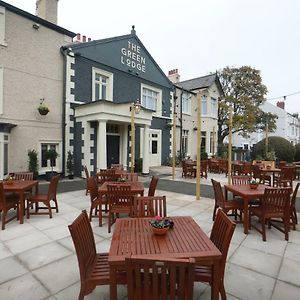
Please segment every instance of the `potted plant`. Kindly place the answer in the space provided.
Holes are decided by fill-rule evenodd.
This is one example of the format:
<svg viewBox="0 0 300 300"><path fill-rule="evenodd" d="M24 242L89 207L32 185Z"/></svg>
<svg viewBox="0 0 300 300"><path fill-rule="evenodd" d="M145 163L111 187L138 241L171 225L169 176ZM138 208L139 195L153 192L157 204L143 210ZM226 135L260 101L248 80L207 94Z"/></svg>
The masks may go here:
<svg viewBox="0 0 300 300"><path fill-rule="evenodd" d="M54 164L56 160L59 155L56 150L52 148L47 151L46 150L45 157L48 160L50 160L51 170L51 172L46 172L46 180L49 181L50 181L53 176L57 174L57 173L53 171Z"/></svg>
<svg viewBox="0 0 300 300"><path fill-rule="evenodd" d="M36 150L32 149L33 150L28 150L28 158L29 156L28 166L29 172L32 172L33 174L33 178L36 179L38 175L38 152L37 154Z"/></svg>
<svg viewBox="0 0 300 300"><path fill-rule="evenodd" d="M250 188L253 189L257 189L258 186L260 181L258 178L254 179L256 178L251 178L249 182Z"/></svg>
<svg viewBox="0 0 300 300"><path fill-rule="evenodd" d="M162 235L166 234L168 230L174 226L174 222L171 220L163 218L159 216L156 216L154 219L149 221L152 230L154 234L158 235Z"/></svg>
<svg viewBox="0 0 300 300"><path fill-rule="evenodd" d="M69 150L67 154L67 161L66 165L68 174L68 178L71 179L75 178L74 177L74 157L73 153Z"/></svg>
<svg viewBox="0 0 300 300"><path fill-rule="evenodd" d="M41 116L42 115L47 115L50 110L49 109L44 103L44 99L45 100L43 97L41 100L40 98L40 105L38 106L38 110Z"/></svg>

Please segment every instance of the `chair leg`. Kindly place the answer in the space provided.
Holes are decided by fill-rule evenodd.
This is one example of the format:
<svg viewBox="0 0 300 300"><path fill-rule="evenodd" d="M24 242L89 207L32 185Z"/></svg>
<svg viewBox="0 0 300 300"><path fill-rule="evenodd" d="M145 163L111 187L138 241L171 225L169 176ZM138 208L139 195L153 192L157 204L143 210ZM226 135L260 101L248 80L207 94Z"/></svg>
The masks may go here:
<svg viewBox="0 0 300 300"><path fill-rule="evenodd" d="M262 228L262 235L263 241L266 241L266 229L265 226L266 228L265 224L266 220L264 219L261 220Z"/></svg>
<svg viewBox="0 0 300 300"><path fill-rule="evenodd" d="M56 210L57 214L59 212L58 207L58 205L56 197L53 199L55 203Z"/></svg>
<svg viewBox="0 0 300 300"><path fill-rule="evenodd" d="M218 208L216 204L215 204L213 214L213 218L212 219L214 222L216 213L217 208Z"/></svg>
<svg viewBox="0 0 300 300"><path fill-rule="evenodd" d="M220 283L220 287L219 291L221 295L221 299L223 300L227 300L226 291L225 293L224 283L222 282Z"/></svg>
<svg viewBox="0 0 300 300"><path fill-rule="evenodd" d="M1 217L2 219L2 230L5 230L5 221L7 212L3 210L2 213Z"/></svg>
<svg viewBox="0 0 300 300"><path fill-rule="evenodd" d="M100 206L99 211L99 227L102 227L102 204L98 205Z"/></svg>
<svg viewBox="0 0 300 300"><path fill-rule="evenodd" d="M286 240L288 241L289 239L289 234L290 226L289 222L290 222L289 218L284 218L283 222L284 222L285 239Z"/></svg>
<svg viewBox="0 0 300 300"><path fill-rule="evenodd" d="M27 201L26 216L28 220L30 217L30 211L29 211L32 204L31 202Z"/></svg>
<svg viewBox="0 0 300 300"><path fill-rule="evenodd" d="M49 212L49 217L52 218L52 212L50 203L47 204L47 205Z"/></svg>
<svg viewBox="0 0 300 300"><path fill-rule="evenodd" d="M89 216L89 220L91 223L92 219L93 206L91 202L90 212Z"/></svg>

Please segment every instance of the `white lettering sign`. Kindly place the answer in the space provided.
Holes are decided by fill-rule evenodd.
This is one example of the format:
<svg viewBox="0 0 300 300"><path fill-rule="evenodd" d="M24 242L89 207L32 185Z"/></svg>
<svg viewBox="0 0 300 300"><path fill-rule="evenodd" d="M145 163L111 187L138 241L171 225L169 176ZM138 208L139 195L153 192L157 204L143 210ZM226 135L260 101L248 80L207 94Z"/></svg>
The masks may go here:
<svg viewBox="0 0 300 300"><path fill-rule="evenodd" d="M121 50L121 63L131 68L136 69L144 73L146 72L146 61L145 57L141 56L141 51L140 46L137 45L129 41L128 40L127 48L123 47Z"/></svg>

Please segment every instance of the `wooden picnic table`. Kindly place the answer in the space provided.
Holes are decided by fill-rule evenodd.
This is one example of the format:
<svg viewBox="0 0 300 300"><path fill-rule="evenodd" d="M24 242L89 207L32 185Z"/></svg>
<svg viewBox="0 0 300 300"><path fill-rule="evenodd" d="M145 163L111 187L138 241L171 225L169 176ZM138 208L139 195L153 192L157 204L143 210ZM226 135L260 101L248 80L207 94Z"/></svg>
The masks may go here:
<svg viewBox="0 0 300 300"><path fill-rule="evenodd" d="M228 191L234 193L232 194L240 196L243 200L244 204L244 222L243 220L244 232L246 234L248 234L249 228L249 201L255 199L262 198L263 194L264 196L264 191L266 187L265 185L261 184L258 185L257 189L251 189L249 184L231 184L229 185L224 185L225 191L225 199L228 200Z"/></svg>
<svg viewBox="0 0 300 300"><path fill-rule="evenodd" d="M28 180L30 181L22 180L13 180L12 184L7 184L4 180L4 185L3 185L5 194L10 192L19 194L19 202L20 206L19 213L19 218L20 224L23 224L24 220L23 220L25 205L25 192L31 190L34 186L36 190L36 195L38 192L38 181L36 180Z"/></svg>
<svg viewBox="0 0 300 300"><path fill-rule="evenodd" d="M172 258L181 258L194 257L202 260L204 264L212 265L213 271L213 279L211 299L218 299L219 289L219 264L222 254L214 244L193 219L191 216L185 216L181 217L171 217L174 222L174 227L168 231L166 235L162 236L154 235L149 224L149 218L129 218L117 219L116 221L109 253L110 277L110 299L117 300L116 270L124 270L125 258L132 255L136 256L145 257L158 258L162 255Z"/></svg>

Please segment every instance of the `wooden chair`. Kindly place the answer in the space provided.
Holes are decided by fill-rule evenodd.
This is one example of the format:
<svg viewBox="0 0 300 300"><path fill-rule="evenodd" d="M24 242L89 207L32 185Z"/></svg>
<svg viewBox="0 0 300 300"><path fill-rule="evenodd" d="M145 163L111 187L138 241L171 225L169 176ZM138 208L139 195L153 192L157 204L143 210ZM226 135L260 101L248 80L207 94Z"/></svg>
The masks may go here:
<svg viewBox="0 0 300 300"><path fill-rule="evenodd" d="M98 181L99 185L101 185L105 182L110 182L117 181L121 176L121 174L116 174L116 169L101 169L100 172L97 173Z"/></svg>
<svg viewBox="0 0 300 300"><path fill-rule="evenodd" d="M279 176L274 178L274 186L283 187L289 187L293 188L293 180L295 179L296 167L294 166L286 166L281 168L281 173L280 171Z"/></svg>
<svg viewBox="0 0 300 300"><path fill-rule="evenodd" d="M214 221L210 237L211 240L220 251L222 253L222 257L220 263L219 276L220 280L219 285L219 292L221 295L222 300L226 300L226 294L224 284L224 278L225 268L228 251L230 244L236 225L235 223L230 220L224 212L219 208L216 215L215 223ZM201 265L201 259L196 259L195 274L195 282L206 282L212 285L212 270L211 266Z"/></svg>
<svg viewBox="0 0 300 300"><path fill-rule="evenodd" d="M113 183L107 185L107 193L106 195L108 203L108 212L109 210L108 219L108 230L109 234L111 231L111 227L114 223L117 216L118 217L120 213L125 214L126 214L131 217L132 213L133 201L134 195L131 190L131 185L127 184Z"/></svg>
<svg viewBox="0 0 300 300"><path fill-rule="evenodd" d="M111 169L123 170L124 169L122 164L111 164Z"/></svg>
<svg viewBox="0 0 300 300"><path fill-rule="evenodd" d="M206 179L207 179L208 167L208 160L201 160L200 169L200 176Z"/></svg>
<svg viewBox="0 0 300 300"><path fill-rule="evenodd" d="M213 220L215 220L215 218L216 212L219 207L223 210L226 215L233 216L237 219L237 212L239 209L240 213L240 220L241 218L241 214L243 210L243 203L241 199L239 199L235 198L229 201L226 201L224 196L220 182L217 181L213 179L211 179L212 185L213 185L215 200L215 204L213 214ZM232 214L228 214L229 211L232 211Z"/></svg>
<svg viewBox="0 0 300 300"><path fill-rule="evenodd" d="M90 176L89 172L86 166L84 166L84 169L86 181L86 195L90 194L89 193L88 184L88 179Z"/></svg>
<svg viewBox="0 0 300 300"><path fill-rule="evenodd" d="M182 177L195 177L195 169L193 167L192 160L183 160L182 163Z"/></svg>
<svg viewBox="0 0 300 300"><path fill-rule="evenodd" d="M127 181L131 181L136 182L138 181L138 173L124 173L120 175L120 178L123 178L127 180Z"/></svg>
<svg viewBox="0 0 300 300"><path fill-rule="evenodd" d="M156 176L152 176L151 182L150 183L148 192L148 196L154 196L155 194L156 189L159 178Z"/></svg>
<svg viewBox="0 0 300 300"><path fill-rule="evenodd" d="M61 175L56 175L51 178L51 181L48 188L48 192L45 194L41 194L31 195L27 200L27 218L30 218L30 214L49 214L49 217L52 218L52 208L56 209L57 214L58 212L58 206L56 194L57 194L57 188L60 176ZM38 213L39 209L48 209L48 213ZM30 209L35 202L35 212L30 212ZM55 206L51 207L51 200L53 200L55 204ZM39 204L41 202L46 206L44 207L40 207Z"/></svg>
<svg viewBox="0 0 300 300"><path fill-rule="evenodd" d="M97 285L109 285L110 281L109 272L108 253L96 253L95 241L92 229L86 211L83 211L73 222L72 224L68 226L75 248L79 266L81 287L78 299L83 300L85 296L92 292ZM126 284L125 273L117 272L117 283L122 284Z"/></svg>
<svg viewBox="0 0 300 300"><path fill-rule="evenodd" d="M135 300L139 299L150 300L162 299L175 300L193 300L194 275L195 260L191 258L187 259L182 259L160 258L162 259L137 258L133 256L133 257L125 259L125 263L127 278L128 300Z"/></svg>
<svg viewBox="0 0 300 300"><path fill-rule="evenodd" d="M6 195L4 192L3 182L0 182L0 210L1 216L2 230L6 229L5 228L5 224L11 221L19 216L19 197L13 193L9 195ZM16 209L16 215L13 216L6 220L7 214L10 209Z"/></svg>
<svg viewBox="0 0 300 300"><path fill-rule="evenodd" d="M153 217L157 216L166 217L167 215L166 196L139 196L141 197L136 196L135 195L134 200L132 215L134 217Z"/></svg>
<svg viewBox="0 0 300 300"><path fill-rule="evenodd" d="M250 176L252 175L252 166L251 162L243 162L243 165L241 169L241 175Z"/></svg>
<svg viewBox="0 0 300 300"><path fill-rule="evenodd" d="M253 178L255 179L259 179L260 183L266 184L270 186L271 186L271 176L266 174L264 176L262 173L260 169L260 164L254 164L256 165L252 165L252 170Z"/></svg>
<svg viewBox="0 0 300 300"><path fill-rule="evenodd" d="M256 230L262 234L263 241L266 241L266 234L265 225L267 221L270 229L271 225L272 226L281 231L285 233L285 239L288 240L289 238L288 234L290 229L290 198L291 188L286 187L284 188L269 188L269 187L265 189L263 198L261 200L261 205L258 207L249 207L249 228L250 230L252 225ZM257 216L259 219L262 227L262 231L251 223L251 222L251 216ZM272 220L278 218L283 219L284 230L274 223Z"/></svg>
<svg viewBox="0 0 300 300"><path fill-rule="evenodd" d="M291 199L290 216L292 222L293 230L296 230L296 224L298 224L298 221L296 207L296 201L297 193L300 185L299 181L296 186Z"/></svg>
<svg viewBox="0 0 300 300"><path fill-rule="evenodd" d="M98 217L99 219L99 226L102 226L103 212L107 212L108 211L107 206L107 201L106 197L101 197L100 199L98 192L98 187L97 178L92 177L88 177L88 187L90 195L91 204L90 211L89 220L91 221L93 217ZM103 210L102 206L104 205L106 206ZM95 214L93 215L93 210L95 210ZM99 212L99 216L97 216L98 211Z"/></svg>
<svg viewBox="0 0 300 300"><path fill-rule="evenodd" d="M33 179L33 173L31 172L16 172L18 173L14 173L14 176L15 180L21 180L32 181Z"/></svg>

